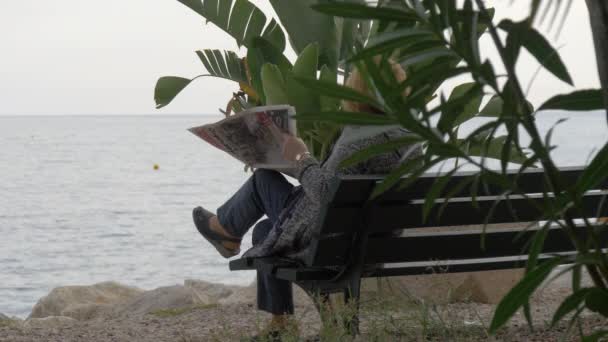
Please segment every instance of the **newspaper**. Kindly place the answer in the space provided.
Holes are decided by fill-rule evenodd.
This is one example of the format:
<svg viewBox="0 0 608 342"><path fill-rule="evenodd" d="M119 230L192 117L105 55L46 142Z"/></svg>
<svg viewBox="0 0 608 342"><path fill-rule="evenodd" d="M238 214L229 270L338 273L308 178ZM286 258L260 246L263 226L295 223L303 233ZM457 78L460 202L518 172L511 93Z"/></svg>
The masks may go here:
<svg viewBox="0 0 608 342"><path fill-rule="evenodd" d="M289 174L293 168L293 164L283 159L282 152L282 144L285 134L296 135L296 124L293 118L295 111L293 107L285 105L253 107L215 123L189 128L190 132L219 149L229 154L246 165L254 168L273 169Z"/></svg>

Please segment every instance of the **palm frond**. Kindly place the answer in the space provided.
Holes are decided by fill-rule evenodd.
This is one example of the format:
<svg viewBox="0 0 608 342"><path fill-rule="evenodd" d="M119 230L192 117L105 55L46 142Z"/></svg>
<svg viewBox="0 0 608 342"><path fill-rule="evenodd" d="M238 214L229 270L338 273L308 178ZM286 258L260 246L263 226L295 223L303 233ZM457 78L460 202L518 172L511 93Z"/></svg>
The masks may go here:
<svg viewBox="0 0 608 342"><path fill-rule="evenodd" d="M237 56L235 52L207 49L196 52L207 70L209 75L234 81L240 83L249 83L247 78L246 67L242 59Z"/></svg>
<svg viewBox="0 0 608 342"><path fill-rule="evenodd" d="M572 0L532 0L531 5L529 18L531 23L535 23L539 25L546 25L546 29L550 31L554 27L558 18L560 19L555 32L556 38L560 34L574 1Z"/></svg>
<svg viewBox="0 0 608 342"><path fill-rule="evenodd" d="M232 36L236 41L239 46L243 45L249 48L254 38L261 36L269 41L281 51L285 49L286 42L285 35L279 25L273 18L267 26L267 17L261 10L248 0L177 0L193 10Z"/></svg>

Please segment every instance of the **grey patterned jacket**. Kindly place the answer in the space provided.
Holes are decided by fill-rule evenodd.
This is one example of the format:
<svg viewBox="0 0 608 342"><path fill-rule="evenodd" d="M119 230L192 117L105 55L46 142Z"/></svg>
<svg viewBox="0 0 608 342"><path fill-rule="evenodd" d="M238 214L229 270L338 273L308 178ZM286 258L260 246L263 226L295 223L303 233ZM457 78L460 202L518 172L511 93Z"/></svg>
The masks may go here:
<svg viewBox="0 0 608 342"><path fill-rule="evenodd" d="M335 144L329 157L322 165L314 157L306 157L298 163L295 173L301 185L301 195L295 197L292 203L288 204L281 214L281 218L262 243L253 247L244 253L242 257L283 256L299 260L303 260L315 232L316 219L321 210L321 205L329 190L328 186L331 179L337 175L387 174L400 163L420 155L422 151L419 145L406 146L402 150L376 156L366 161L350 167L339 169L339 163L354 153L372 145L380 144L409 134L402 129L396 128L357 140L350 138L356 128L346 127Z"/></svg>

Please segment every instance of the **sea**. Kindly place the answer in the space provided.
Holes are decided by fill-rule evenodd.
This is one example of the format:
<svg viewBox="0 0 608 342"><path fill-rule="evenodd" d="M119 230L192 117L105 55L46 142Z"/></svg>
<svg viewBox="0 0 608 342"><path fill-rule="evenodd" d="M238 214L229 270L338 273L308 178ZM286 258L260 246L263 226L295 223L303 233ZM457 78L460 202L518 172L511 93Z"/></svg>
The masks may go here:
<svg viewBox="0 0 608 342"><path fill-rule="evenodd" d="M197 233L190 215L193 207L201 205L212 210L218 207L250 176L239 162L189 133L186 129L221 119L216 115L195 115L83 116L0 116L0 312L10 316L27 317L36 301L55 287L70 285L87 285L110 280L146 289L183 283L185 279L197 279L221 283L247 285L254 280L252 272L230 272L224 259ZM537 122L543 135L561 118L569 119L555 128L552 141L557 147L552 153L559 166L584 165L608 139L608 125L604 112L569 113L565 112L538 113ZM243 251L250 246L250 234L244 238ZM477 124L473 121L467 129L471 129Z"/></svg>

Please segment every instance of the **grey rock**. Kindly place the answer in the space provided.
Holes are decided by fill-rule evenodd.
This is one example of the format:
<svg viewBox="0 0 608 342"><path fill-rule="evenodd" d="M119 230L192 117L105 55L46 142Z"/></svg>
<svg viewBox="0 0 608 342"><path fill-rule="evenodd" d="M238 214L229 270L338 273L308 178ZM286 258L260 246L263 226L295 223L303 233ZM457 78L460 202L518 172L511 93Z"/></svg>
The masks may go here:
<svg viewBox="0 0 608 342"><path fill-rule="evenodd" d="M109 307L116 304L124 302L143 292L139 289L119 284L115 282L105 282L89 286L73 286L59 287L52 290L49 294L38 301L28 318L42 318L52 316L66 316L81 320L89 319L95 317Z"/></svg>
<svg viewBox="0 0 608 342"><path fill-rule="evenodd" d="M116 309L116 313L124 315L144 315L159 310L181 308L197 305L201 303L200 299L196 293L189 288L181 285L162 287L149 291L147 291L120 305Z"/></svg>
<svg viewBox="0 0 608 342"><path fill-rule="evenodd" d="M1 313L0 314L0 321L5 320L11 320L11 318Z"/></svg>
<svg viewBox="0 0 608 342"><path fill-rule="evenodd" d="M243 290L244 287L225 285L198 280L186 280L184 283L184 287L192 291L196 296L200 304L215 304L231 296L236 292Z"/></svg>

